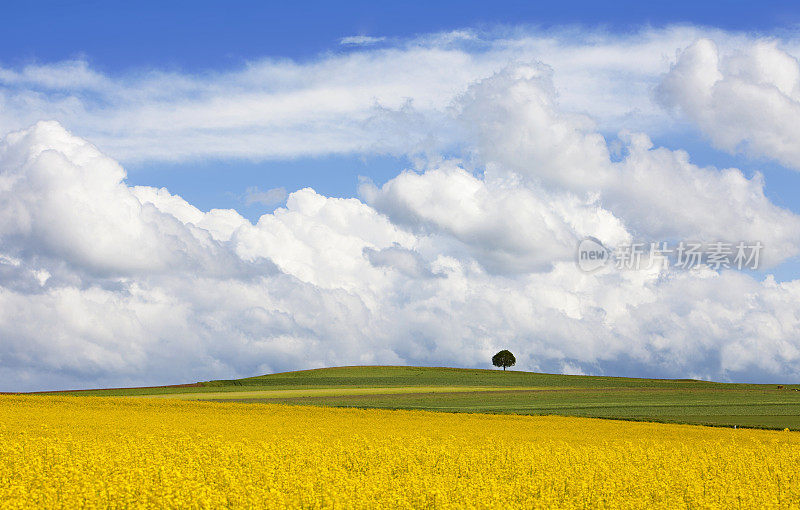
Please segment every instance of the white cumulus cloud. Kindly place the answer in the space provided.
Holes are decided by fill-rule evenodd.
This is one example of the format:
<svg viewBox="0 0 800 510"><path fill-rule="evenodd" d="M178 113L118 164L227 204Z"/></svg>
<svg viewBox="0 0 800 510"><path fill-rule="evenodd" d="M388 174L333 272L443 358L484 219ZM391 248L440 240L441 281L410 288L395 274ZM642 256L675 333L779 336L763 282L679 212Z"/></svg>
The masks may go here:
<svg viewBox="0 0 800 510"><path fill-rule="evenodd" d="M629 37L594 34L591 42L565 32L504 34L493 38L474 32L425 36L404 44L324 56L313 62L259 61L237 71L194 76L157 72L111 78L80 62L0 70L0 131L10 131L0 142L0 390L173 383L342 364L420 364L484 366L499 348L514 351L520 369L574 373L707 378L721 380L797 380L800 364L800 280L780 283L770 276L708 269L580 272L574 261L576 245L590 235L611 246L632 241L762 241L767 264L776 264L800 253L800 217L766 198L763 175L696 165L687 152L655 146L645 131L674 125L651 99L657 86L660 99L689 115L723 147L764 152L773 145L785 165L793 161L783 106L797 97L796 67L787 50L740 35L712 33L718 45L702 40L685 51L671 68L671 55L709 32L685 27L640 32ZM229 157L264 158L377 150L426 155L417 166L377 185L364 179L357 198L328 197L309 187L292 192L250 189L242 199L278 207L253 223L234 210L202 210L167 189L127 184L123 161ZM750 122L742 107L763 105L760 118ZM611 151L607 132L618 133Z"/></svg>
<svg viewBox="0 0 800 510"><path fill-rule="evenodd" d="M665 106L677 110L696 124L715 145L732 153L742 152L755 157L773 159L790 168L800 171L800 148L797 143L800 132L797 121L800 111L800 66L795 56L780 48L776 41L758 40L734 52L722 52L712 40L702 38L684 50L659 85L657 91L658 97Z"/></svg>
<svg viewBox="0 0 800 510"><path fill-rule="evenodd" d="M0 64L0 134L26 127L40 120L56 119L123 163L146 161L189 161L207 157L261 160L332 154L429 152L452 148L460 143L459 133L448 125L448 108L474 81L489 77L512 63L538 61L553 68L553 81L565 114L591 115L603 132L628 130L669 131L673 122L651 98L661 76L668 71L675 51L707 36L730 48L751 41L746 36L690 27L669 27L623 35L599 31L499 29L487 32L464 30L422 36L375 46L354 46L350 51L327 53L300 63L285 59L255 59L240 67L210 72L186 73L150 69L108 74L93 68L90 62L79 60L11 67Z"/></svg>
<svg viewBox="0 0 800 510"><path fill-rule="evenodd" d="M762 379L793 377L800 363L797 333L800 314L797 283L763 282L736 272L619 272L581 273L569 258L570 243L596 228L625 239L631 233L614 213L567 190L549 192L521 178L475 177L452 161L436 165L421 174L404 173L380 188L365 185L364 200L329 198L307 189L290 194L286 204L253 224L232 211L201 211L164 189L126 186L124 170L89 144L50 122L8 136L0 147L0 240L3 251L0 275L0 383L6 389L164 383L249 375L283 369L357 363L395 363L481 366L501 347L517 352L520 369L605 373L624 365L628 374Z"/></svg>

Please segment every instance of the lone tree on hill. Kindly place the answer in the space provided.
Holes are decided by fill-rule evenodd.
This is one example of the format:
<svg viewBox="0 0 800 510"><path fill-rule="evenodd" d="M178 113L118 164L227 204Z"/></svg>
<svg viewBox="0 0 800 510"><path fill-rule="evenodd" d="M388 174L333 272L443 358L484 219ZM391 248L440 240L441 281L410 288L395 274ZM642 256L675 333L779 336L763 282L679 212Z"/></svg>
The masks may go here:
<svg viewBox="0 0 800 510"><path fill-rule="evenodd" d="M510 367L515 365L516 360L514 356L510 351L506 350L502 350L496 354L492 358L492 362L494 366L502 367L505 372L507 367Z"/></svg>

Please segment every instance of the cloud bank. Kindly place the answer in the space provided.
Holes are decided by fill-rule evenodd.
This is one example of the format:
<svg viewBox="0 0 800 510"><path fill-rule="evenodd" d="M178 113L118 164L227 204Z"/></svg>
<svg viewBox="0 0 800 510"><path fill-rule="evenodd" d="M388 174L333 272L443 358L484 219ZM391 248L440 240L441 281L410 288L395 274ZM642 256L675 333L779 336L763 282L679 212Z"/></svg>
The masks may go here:
<svg viewBox="0 0 800 510"><path fill-rule="evenodd" d="M248 376L282 370L349 364L400 364L484 366L499 348L515 352L520 370L747 381L797 381L800 365L800 281L777 283L773 277L711 269L580 272L575 263L575 246L588 235L610 246L641 240L762 241L768 268L800 254L800 217L767 199L762 175L695 165L686 152L656 147L645 133L694 124L720 147L795 165L789 118L797 87L790 43L755 41L744 36L703 32L686 26L625 36L515 33L488 40L472 32L427 36L400 46L327 55L314 62L262 61L237 72L190 76L162 73L108 77L79 62L0 70L0 128L9 132L0 143L0 390L159 384ZM385 183L361 182L358 198L325 197L309 187L298 191L248 189L245 201L283 205L252 223L234 210L203 211L166 189L128 185L121 161L183 159L206 157L262 158L374 151L426 156ZM622 129L611 143L602 133Z"/></svg>
<svg viewBox="0 0 800 510"><path fill-rule="evenodd" d="M653 135L676 132L687 119L715 132L725 120L717 109L729 104L721 91L715 105L684 109L690 96L703 96L704 83L686 79L681 87L662 85L664 103L686 115L675 119L653 100L654 90L676 62L676 52L703 38L712 38L725 53L740 53L750 47L773 49L754 50L746 62L730 65L730 72L768 90L772 79L781 83L775 94L787 95L783 100L793 102L789 75L782 77L764 67L784 65L778 53L800 54L796 38L766 43L751 36L685 26L643 30L625 35L564 29L530 30L511 28L486 32L468 30L424 35L411 40L384 42L378 47L352 43L304 62L276 59L253 60L236 69L191 74L146 69L111 75L102 72L83 60L0 68L0 134L25 128L38 121L55 119L122 163L142 161L190 161L209 157L260 160L336 154L385 153L398 154L451 152L463 139L458 125L450 124L450 106L474 83L518 62L540 62L553 69L552 82L563 112L592 116L600 132L614 134L621 130L645 131ZM730 134L719 145L732 149L739 135ZM752 101L771 101L775 116L781 99L767 96ZM791 129L778 116L772 129ZM766 134L766 126L749 138ZM349 43L372 39L348 38ZM734 99L744 101L743 90ZM750 140L760 150L761 142Z"/></svg>
<svg viewBox="0 0 800 510"><path fill-rule="evenodd" d="M471 85L452 105L451 120L468 140L472 159L483 171L475 172L456 159L440 159L417 171L407 170L381 186L363 182L358 200L325 197L308 188L289 194L285 204L253 224L232 210L201 211L165 189L126 185L124 168L91 144L50 121L7 135L0 146L0 383L5 389L159 383L249 375L296 368L348 364L433 364L481 366L501 347L515 351L521 369L616 374L624 365L626 374L741 380L796 379L800 362L800 282L778 283L734 271L672 270L579 272L574 262L574 248L583 236L594 235L611 245L642 238L758 239L764 241L767 259L775 263L799 252L800 217L767 201L759 175L749 180L738 171L696 167L683 152L653 147L644 134L625 135L624 159L615 159L589 120L559 108L549 68L538 64L513 65Z"/></svg>

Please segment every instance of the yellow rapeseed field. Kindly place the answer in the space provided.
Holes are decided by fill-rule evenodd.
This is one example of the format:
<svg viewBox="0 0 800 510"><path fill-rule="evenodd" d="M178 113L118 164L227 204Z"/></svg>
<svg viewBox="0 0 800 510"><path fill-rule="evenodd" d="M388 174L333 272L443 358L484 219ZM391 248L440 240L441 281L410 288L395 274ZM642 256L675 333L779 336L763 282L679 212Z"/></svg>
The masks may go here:
<svg viewBox="0 0 800 510"><path fill-rule="evenodd" d="M0 396L0 508L120 508L143 507L198 508L242 507L365 508L560 507L579 508L795 508L800 504L800 434L793 432L741 430L558 417L536 417L296 407L273 405L79 397Z"/></svg>

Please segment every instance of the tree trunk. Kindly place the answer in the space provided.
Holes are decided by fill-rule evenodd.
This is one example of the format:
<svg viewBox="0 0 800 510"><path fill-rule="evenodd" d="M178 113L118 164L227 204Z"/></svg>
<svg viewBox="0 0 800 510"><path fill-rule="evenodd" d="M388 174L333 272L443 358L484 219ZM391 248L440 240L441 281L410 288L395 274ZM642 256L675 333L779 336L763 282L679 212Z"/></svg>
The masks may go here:
<svg viewBox="0 0 800 510"><path fill-rule="evenodd" d="M506 366L504 364L503 368L504 372L506 370Z"/></svg>

